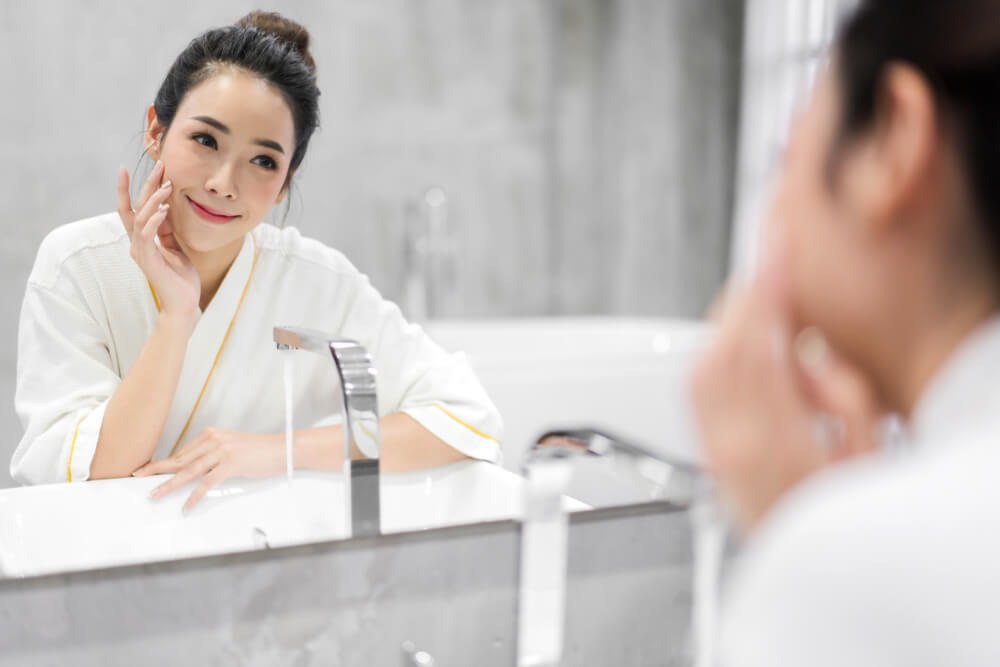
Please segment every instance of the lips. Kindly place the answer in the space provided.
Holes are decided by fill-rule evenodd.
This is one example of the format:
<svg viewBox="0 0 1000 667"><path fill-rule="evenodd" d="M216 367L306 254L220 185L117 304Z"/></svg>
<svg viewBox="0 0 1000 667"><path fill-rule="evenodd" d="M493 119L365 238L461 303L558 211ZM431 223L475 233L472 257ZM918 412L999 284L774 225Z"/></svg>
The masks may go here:
<svg viewBox="0 0 1000 667"><path fill-rule="evenodd" d="M228 215L196 202L188 196L187 199L192 209L201 217L207 221L216 224L223 224L231 221L239 217L238 215Z"/></svg>

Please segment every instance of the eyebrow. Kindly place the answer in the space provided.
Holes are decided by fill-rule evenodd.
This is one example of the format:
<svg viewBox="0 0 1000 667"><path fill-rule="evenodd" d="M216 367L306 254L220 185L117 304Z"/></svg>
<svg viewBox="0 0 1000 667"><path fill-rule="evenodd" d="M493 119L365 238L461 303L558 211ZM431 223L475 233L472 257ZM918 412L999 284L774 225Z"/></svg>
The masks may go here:
<svg viewBox="0 0 1000 667"><path fill-rule="evenodd" d="M194 116L193 119L202 122L215 128L224 134L230 135L231 131L227 126L213 117L201 115L203 116ZM272 149L282 154L286 153L280 144L272 140L259 138L254 140L253 143L264 147Z"/></svg>

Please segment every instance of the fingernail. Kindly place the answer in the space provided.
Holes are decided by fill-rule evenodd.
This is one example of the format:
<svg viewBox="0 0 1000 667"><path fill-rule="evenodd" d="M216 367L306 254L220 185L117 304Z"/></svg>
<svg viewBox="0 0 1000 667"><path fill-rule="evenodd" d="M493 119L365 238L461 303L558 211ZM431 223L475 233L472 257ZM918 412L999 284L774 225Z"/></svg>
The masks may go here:
<svg viewBox="0 0 1000 667"><path fill-rule="evenodd" d="M806 327L795 338L794 345L799 363L808 373L817 374L824 368L828 359L828 346L824 335L815 327Z"/></svg>
<svg viewBox="0 0 1000 667"><path fill-rule="evenodd" d="M163 167L163 163L162 160L158 160L156 164L156 168L161 168Z"/></svg>
<svg viewBox="0 0 1000 667"><path fill-rule="evenodd" d="M172 187L172 182L171 180L167 180L161 185L161 189L167 189L171 187Z"/></svg>
<svg viewBox="0 0 1000 667"><path fill-rule="evenodd" d="M158 210L161 210L166 211L170 206L169 202L164 202L158 205Z"/></svg>

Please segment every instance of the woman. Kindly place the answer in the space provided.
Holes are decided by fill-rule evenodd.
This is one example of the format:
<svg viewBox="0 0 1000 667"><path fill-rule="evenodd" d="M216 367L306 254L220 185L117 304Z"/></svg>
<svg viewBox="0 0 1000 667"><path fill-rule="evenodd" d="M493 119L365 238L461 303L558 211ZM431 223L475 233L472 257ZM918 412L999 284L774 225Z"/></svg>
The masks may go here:
<svg viewBox="0 0 1000 667"><path fill-rule="evenodd" d="M120 170L117 212L57 228L43 241L30 277L21 314L16 405L26 430L11 463L11 475L23 484L176 473L153 492L154 498L199 479L184 508L194 507L210 488L231 476L271 476L284 470L282 355L272 340L273 325L299 325L359 340L372 355L377 370L383 470L398 471L447 463L468 457L497 461L500 421L495 409L463 359L445 353L385 301L342 255L291 230L262 223L270 210L284 200L318 121L318 89L306 29L275 14L253 12L233 26L208 31L193 40L174 62L147 113L146 153L157 162L135 202L130 200L128 172ZM343 435L336 416L337 387L332 360L301 352L295 356L294 412L297 423L313 427L295 432L294 459L297 467L339 469Z"/></svg>
<svg viewBox="0 0 1000 667"><path fill-rule="evenodd" d="M1000 530L1000 317L1000 3L991 0L864 0L843 28L829 64L792 133L768 228L764 267L752 286L727 298L718 338L695 370L694 395L706 453L728 503L748 537L747 549L735 572L723 628L725 665L907 665L1000 665ZM893 412L903 418L908 446L901 456L871 453L878 419Z"/></svg>

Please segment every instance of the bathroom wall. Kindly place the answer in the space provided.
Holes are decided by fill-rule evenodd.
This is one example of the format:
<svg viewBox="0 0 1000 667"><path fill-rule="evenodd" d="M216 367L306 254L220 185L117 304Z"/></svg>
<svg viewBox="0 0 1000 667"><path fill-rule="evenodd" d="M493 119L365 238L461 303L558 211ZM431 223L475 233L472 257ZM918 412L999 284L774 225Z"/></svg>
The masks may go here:
<svg viewBox="0 0 1000 667"><path fill-rule="evenodd" d="M739 136L735 187L736 197L733 219L731 262L735 271L751 271L758 261L761 214L767 204L771 177L783 154L788 132L794 117L806 100L814 79L841 20L857 4L857 0L747 0L744 10L744 27Z"/></svg>
<svg viewBox="0 0 1000 667"><path fill-rule="evenodd" d="M726 275L732 201L743 6L742 0L468 0L284 1L266 5L303 22L312 32L322 94L322 125L298 178L288 223L343 250L389 298L404 298L407 226L418 220L420 196L433 185L448 195L453 247L450 260L437 261L446 283L436 314L467 317L588 314L698 315ZM135 167L140 150L144 111L174 56L199 30L231 22L256 5L245 1L145 3L61 1L0 3L3 158L0 162L0 333L8 343L0 349L0 487L9 485L6 466L21 431L13 410L16 326L24 284L40 239L56 225L113 209L117 166Z"/></svg>

